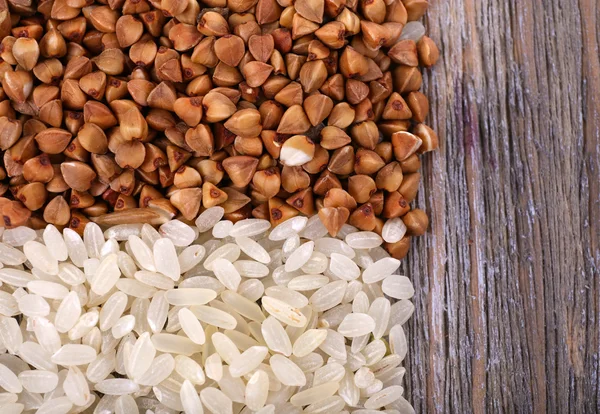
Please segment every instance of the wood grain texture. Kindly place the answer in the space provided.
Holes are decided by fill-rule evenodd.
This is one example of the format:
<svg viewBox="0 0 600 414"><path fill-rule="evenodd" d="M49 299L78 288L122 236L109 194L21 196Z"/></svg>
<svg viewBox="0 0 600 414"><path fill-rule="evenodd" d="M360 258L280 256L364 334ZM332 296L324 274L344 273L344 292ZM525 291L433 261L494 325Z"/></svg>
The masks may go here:
<svg viewBox="0 0 600 414"><path fill-rule="evenodd" d="M403 267L416 286L415 313L410 323L407 365L407 393L417 412L438 413L591 413L600 411L600 80L600 4L595 0L432 0L425 22L430 35L440 47L443 56L437 66L425 74L425 89L431 101L430 123L440 135L441 149L425 158L423 186L416 201L431 217L430 233L416 241Z"/></svg>

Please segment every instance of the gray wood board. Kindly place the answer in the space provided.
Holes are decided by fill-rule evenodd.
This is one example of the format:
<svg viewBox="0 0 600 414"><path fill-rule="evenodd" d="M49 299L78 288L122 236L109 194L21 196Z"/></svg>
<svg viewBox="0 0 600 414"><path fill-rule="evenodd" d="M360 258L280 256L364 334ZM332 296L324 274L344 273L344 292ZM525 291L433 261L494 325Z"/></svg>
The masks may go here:
<svg viewBox="0 0 600 414"><path fill-rule="evenodd" d="M600 223L600 2L592 0L433 0L424 23L443 53L438 65L425 73L425 90L432 102L429 123L440 135L441 149L425 157L422 186L416 204L427 211L432 221L428 234L415 240L403 268L416 287L415 312L409 324L409 353L407 357L406 394L417 412L489 413L591 413L600 411L599 361Z"/></svg>

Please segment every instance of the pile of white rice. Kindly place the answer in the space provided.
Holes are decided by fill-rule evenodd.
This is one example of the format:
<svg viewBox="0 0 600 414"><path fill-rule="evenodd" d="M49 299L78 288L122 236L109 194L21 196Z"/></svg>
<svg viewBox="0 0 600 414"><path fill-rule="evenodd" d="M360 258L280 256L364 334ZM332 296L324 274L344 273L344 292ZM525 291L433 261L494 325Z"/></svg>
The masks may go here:
<svg viewBox="0 0 600 414"><path fill-rule="evenodd" d="M272 229L268 221L250 218L234 224L223 219L223 208L213 207L204 212L193 227L174 219L157 230L148 225L120 225L103 231L96 224L87 224L83 238L68 228L61 233L51 225L39 232L25 227L3 231L0 246L0 414L34 413L43 414L87 413L148 414L185 412L189 414L274 413L414 413L403 394L402 382L405 370L401 365L408 349L403 326L415 309L410 300L414 292L410 279L396 274L400 263L386 253L377 234L345 226L336 239L330 237L318 218L295 217Z"/></svg>

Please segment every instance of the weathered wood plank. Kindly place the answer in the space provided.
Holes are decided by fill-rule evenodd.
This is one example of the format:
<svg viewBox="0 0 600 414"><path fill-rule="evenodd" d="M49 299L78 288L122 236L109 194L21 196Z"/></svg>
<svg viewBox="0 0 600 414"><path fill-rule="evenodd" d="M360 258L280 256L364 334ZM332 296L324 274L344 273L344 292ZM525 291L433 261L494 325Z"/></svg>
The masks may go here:
<svg viewBox="0 0 600 414"><path fill-rule="evenodd" d="M410 323L407 392L417 412L525 412L579 413L600 411L599 357L600 335L600 68L600 6L596 0L432 0L426 23L430 36L439 44L443 56L436 68L425 73L425 88L431 100L430 123L441 136L441 148L425 160L423 187L416 202L431 216L431 230L426 236L416 241L404 268L416 286L415 314Z"/></svg>

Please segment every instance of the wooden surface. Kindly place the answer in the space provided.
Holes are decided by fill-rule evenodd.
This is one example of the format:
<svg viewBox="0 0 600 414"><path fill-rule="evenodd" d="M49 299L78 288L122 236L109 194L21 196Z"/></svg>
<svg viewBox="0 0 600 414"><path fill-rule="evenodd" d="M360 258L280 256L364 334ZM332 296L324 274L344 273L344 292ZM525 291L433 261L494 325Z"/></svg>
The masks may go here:
<svg viewBox="0 0 600 414"><path fill-rule="evenodd" d="M426 90L432 102L430 124L440 133L441 149L424 163L424 183L416 204L427 210L432 222L429 234L415 242L404 269L416 285L415 312L410 323L406 391L417 412L476 413L600 413L599 355L600 339L600 61L600 3L596 0L430 0L431 6L425 21L430 35L444 53L439 65L426 73Z"/></svg>

